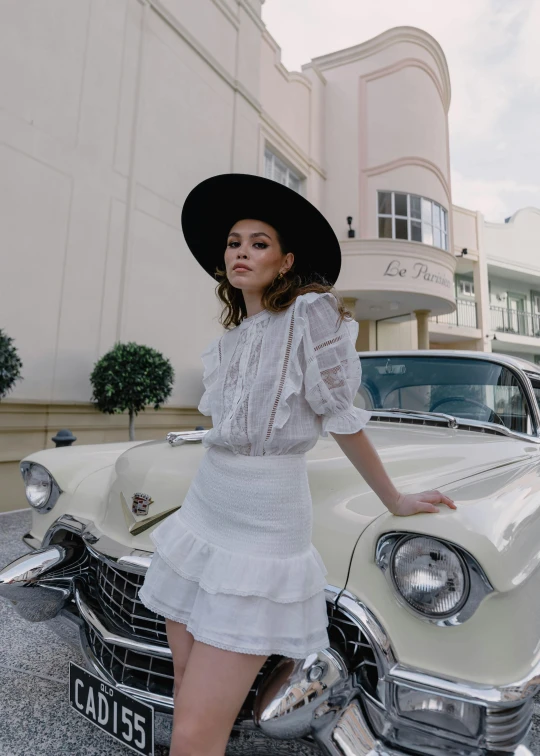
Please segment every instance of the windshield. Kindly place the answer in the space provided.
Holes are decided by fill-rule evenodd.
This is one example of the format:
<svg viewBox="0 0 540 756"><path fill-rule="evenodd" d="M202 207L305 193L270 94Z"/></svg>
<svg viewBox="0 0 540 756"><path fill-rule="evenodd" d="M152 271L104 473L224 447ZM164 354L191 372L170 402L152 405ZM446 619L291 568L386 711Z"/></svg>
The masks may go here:
<svg viewBox="0 0 540 756"><path fill-rule="evenodd" d="M362 357L362 384L355 401L355 405L369 410L397 408L423 412L435 412L446 413L464 419L502 424L510 430L532 434L532 427L527 400L515 375L504 366L488 361L467 358L418 356L396 357Z"/></svg>

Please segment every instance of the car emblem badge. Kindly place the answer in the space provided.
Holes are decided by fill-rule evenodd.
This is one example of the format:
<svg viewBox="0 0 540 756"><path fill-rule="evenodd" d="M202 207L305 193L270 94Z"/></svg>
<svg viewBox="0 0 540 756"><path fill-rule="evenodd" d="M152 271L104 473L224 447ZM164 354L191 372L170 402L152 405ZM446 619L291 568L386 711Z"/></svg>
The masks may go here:
<svg viewBox="0 0 540 756"><path fill-rule="evenodd" d="M132 498L132 511L134 515L144 516L148 515L149 509L150 506L153 502L152 498L148 495L144 493L135 493Z"/></svg>

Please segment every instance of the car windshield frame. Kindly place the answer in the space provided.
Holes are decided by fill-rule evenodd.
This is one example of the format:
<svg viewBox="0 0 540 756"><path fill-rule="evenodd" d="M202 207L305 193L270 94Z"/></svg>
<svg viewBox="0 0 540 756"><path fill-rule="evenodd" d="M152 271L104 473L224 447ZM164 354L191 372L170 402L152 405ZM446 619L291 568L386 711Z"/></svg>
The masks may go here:
<svg viewBox="0 0 540 756"><path fill-rule="evenodd" d="M373 353L359 355L362 367L362 382L354 404L366 409L376 416L384 413L400 415L437 420L447 418L449 427L455 427L454 418L459 426L475 426L497 429L502 433L540 441L540 405L533 391L531 382L527 374L506 361L477 357L472 358L462 354L396 353ZM477 390L484 387L495 395L497 391L502 395L498 401L504 402L504 389L518 388L518 393L507 398L508 408L498 416L495 406L490 407L487 402L468 401L472 407L475 402L491 410L490 418L474 418L453 410L444 400L441 406L433 409L395 406L393 402L385 406L389 396L401 389L422 389L431 396L433 389L449 389L455 385L457 397L461 387L474 386ZM416 376L412 383L401 382L399 375L403 376L413 362L426 363L427 360L446 364L447 368L453 363L461 363L464 370L471 368L476 372L469 384L461 379L457 382L443 380L432 383L428 378L435 379L437 374L426 370L426 376ZM516 401L522 412L507 413L514 395L521 397ZM386 391L381 394L380 383L388 376ZM478 378L484 370L487 380L475 383L473 378ZM527 430L511 427L520 421ZM462 402L466 403L467 397L464 389ZM492 379L498 375L499 380ZM499 382L502 375L504 380Z"/></svg>

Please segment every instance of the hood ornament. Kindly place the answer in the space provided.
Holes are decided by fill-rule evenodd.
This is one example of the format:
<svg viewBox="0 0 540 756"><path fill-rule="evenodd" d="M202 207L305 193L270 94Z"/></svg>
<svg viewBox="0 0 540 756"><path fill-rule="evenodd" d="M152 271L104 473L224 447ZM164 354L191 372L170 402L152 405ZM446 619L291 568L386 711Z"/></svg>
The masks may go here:
<svg viewBox="0 0 540 756"><path fill-rule="evenodd" d="M172 432L168 432L166 439L171 446L178 446L185 442L200 442L208 431L208 429L201 430Z"/></svg>
<svg viewBox="0 0 540 756"><path fill-rule="evenodd" d="M132 499L132 507L131 507L133 514L140 516L144 516L148 515L150 505L154 503L152 498L148 495L144 493L134 493Z"/></svg>

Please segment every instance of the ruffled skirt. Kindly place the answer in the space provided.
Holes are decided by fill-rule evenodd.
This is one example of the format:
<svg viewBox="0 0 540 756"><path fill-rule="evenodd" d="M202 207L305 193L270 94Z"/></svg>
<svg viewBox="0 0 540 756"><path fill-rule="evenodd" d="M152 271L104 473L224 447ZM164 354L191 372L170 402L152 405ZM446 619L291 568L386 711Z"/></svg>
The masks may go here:
<svg viewBox="0 0 540 756"><path fill-rule="evenodd" d="M295 658L303 658L328 646L328 620L324 590L328 573L321 556L311 541L312 509L304 455L249 457L235 454L221 447L212 446L205 454L181 508L158 527L151 536L156 550L138 597L148 609L185 625L195 639L227 650L262 655L278 654Z"/></svg>

